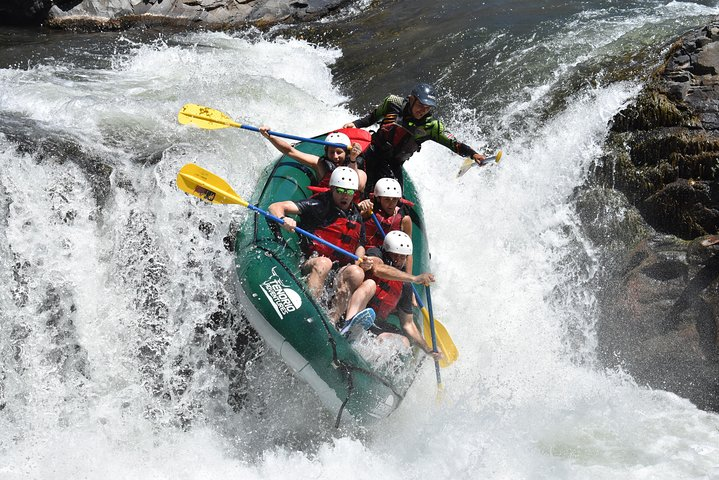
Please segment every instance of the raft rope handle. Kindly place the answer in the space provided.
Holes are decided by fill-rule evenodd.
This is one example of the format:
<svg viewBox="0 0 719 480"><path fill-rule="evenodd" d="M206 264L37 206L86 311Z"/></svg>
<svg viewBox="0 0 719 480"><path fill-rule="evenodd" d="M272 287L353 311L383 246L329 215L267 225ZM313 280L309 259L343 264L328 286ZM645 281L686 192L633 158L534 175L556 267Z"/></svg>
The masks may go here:
<svg viewBox="0 0 719 480"><path fill-rule="evenodd" d="M347 391L347 395L345 399L342 403L339 409L336 420L335 424L335 428L339 429L340 424L342 415L346 405L350 399L352 393L354 389L354 385L353 378L350 368L347 364L342 364L340 368L341 368L347 379L348 387Z"/></svg>

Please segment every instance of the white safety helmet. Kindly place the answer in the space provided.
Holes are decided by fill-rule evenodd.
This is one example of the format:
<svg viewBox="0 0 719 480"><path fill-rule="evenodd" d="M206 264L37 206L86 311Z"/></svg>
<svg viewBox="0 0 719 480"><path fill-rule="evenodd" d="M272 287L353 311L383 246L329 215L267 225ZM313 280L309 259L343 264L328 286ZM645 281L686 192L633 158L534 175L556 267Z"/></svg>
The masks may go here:
<svg viewBox="0 0 719 480"><path fill-rule="evenodd" d="M396 179L392 178L381 178L376 182L374 189L374 195L379 197L400 198L402 197L402 191L401 187L399 183Z"/></svg>
<svg viewBox="0 0 719 480"><path fill-rule="evenodd" d="M411 238L405 233L399 230L395 230L388 233L387 234L384 240L383 247L386 252L405 255L411 255L413 251L413 246Z"/></svg>
<svg viewBox="0 0 719 480"><path fill-rule="evenodd" d="M345 145L347 150L350 148L351 144L350 138L346 134L339 132L333 132L326 136L325 141L327 142Z"/></svg>
<svg viewBox="0 0 719 480"><path fill-rule="evenodd" d="M334 169L331 175L329 185L331 187L339 187L349 189L357 190L359 182L358 175L355 170L348 167L341 166Z"/></svg>

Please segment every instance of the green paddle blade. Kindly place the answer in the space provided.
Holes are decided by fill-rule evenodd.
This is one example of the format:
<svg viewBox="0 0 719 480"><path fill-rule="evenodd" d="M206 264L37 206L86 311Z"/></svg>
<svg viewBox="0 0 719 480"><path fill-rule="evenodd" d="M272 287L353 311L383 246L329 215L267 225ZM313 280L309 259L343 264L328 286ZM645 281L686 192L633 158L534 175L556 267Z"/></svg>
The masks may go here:
<svg viewBox="0 0 719 480"><path fill-rule="evenodd" d="M178 114L178 120L180 124L191 124L204 129L221 129L229 127L237 127L241 129L242 125L234 121L228 116L218 110L209 107L188 103L182 109Z"/></svg>

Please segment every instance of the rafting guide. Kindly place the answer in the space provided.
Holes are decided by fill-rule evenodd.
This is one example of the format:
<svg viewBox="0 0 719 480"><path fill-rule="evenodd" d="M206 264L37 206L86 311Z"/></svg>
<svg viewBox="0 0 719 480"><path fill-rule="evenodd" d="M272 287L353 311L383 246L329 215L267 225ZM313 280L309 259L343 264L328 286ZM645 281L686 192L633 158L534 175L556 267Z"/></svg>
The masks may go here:
<svg viewBox="0 0 719 480"><path fill-rule="evenodd" d="M372 136L371 144L364 154L366 164L367 180L365 191L372 191L376 182L383 177L395 178L401 185L403 181L402 166L412 155L420 150L422 143L431 140L442 145L460 155L472 158L480 167L485 159L484 155L477 152L469 146L455 139L453 135L445 129L444 124L432 116L432 110L437 104L434 86L421 82L413 88L409 96L404 98L396 95L390 95L384 99L382 103L364 116L344 125L344 128L364 128L379 123L379 128Z"/></svg>

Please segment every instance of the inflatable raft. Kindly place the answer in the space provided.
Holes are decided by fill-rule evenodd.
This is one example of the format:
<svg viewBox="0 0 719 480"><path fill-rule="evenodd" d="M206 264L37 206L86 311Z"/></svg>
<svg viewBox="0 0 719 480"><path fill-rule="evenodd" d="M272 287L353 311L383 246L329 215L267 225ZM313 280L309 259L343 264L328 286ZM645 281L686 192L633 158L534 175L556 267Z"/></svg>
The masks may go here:
<svg viewBox="0 0 719 480"><path fill-rule="evenodd" d="M235 244L237 292L247 318L261 336L281 357L286 364L315 391L324 405L337 415L337 424L349 414L356 422L369 423L387 417L398 407L412 383L425 356L420 349L413 347L410 354L398 356L400 365L390 369L370 363L331 325L325 308L310 294L299 267L303 259L297 235L277 228L263 216L249 215L238 231ZM318 183L313 170L283 155L266 168L249 203L266 210L275 201L302 200L314 194L308 187ZM422 213L411 179L404 177L404 197L414 204L408 209L413 222L414 272L427 271L429 257ZM294 145L299 151L322 156L324 146L307 142ZM356 129L344 129L352 140L365 144L369 133ZM415 321L421 330L423 316L416 310ZM391 318L395 324L399 325L398 318Z"/></svg>

